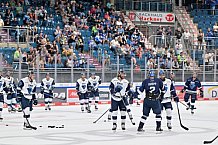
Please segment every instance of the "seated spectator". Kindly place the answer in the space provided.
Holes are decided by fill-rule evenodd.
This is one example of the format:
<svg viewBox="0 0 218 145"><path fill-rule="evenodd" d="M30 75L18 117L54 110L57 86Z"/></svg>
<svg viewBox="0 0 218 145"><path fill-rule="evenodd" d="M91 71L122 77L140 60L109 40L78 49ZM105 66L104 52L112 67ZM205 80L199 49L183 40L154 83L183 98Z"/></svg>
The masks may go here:
<svg viewBox="0 0 218 145"><path fill-rule="evenodd" d="M60 28L60 26L57 26L55 31L54 34L54 35L56 39L61 36L62 32Z"/></svg>
<svg viewBox="0 0 218 145"><path fill-rule="evenodd" d="M112 52L114 52L115 55L117 55L117 48L121 46L120 45L117 39L119 39L117 37L111 41L110 44L110 48Z"/></svg>
<svg viewBox="0 0 218 145"><path fill-rule="evenodd" d="M172 63L172 68L175 69L179 69L179 65L178 61L176 57L174 57Z"/></svg>
<svg viewBox="0 0 218 145"><path fill-rule="evenodd" d="M118 26L122 26L123 24L120 18L119 18L117 22L116 20L116 25Z"/></svg>

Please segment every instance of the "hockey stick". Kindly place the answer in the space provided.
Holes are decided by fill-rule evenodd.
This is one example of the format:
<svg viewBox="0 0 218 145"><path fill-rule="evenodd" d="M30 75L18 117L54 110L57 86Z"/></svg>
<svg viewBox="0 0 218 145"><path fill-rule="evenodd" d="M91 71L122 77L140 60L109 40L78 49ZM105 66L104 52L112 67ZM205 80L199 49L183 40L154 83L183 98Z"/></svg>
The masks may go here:
<svg viewBox="0 0 218 145"><path fill-rule="evenodd" d="M210 144L215 141L218 137L217 135L213 140L209 141L204 141L203 144Z"/></svg>
<svg viewBox="0 0 218 145"><path fill-rule="evenodd" d="M108 109L97 119L92 123L96 123L107 113L110 109L110 108Z"/></svg>
<svg viewBox="0 0 218 145"><path fill-rule="evenodd" d="M177 106L178 113L180 125L183 129L188 130L190 129L186 127L182 124L181 119L180 113L179 109L178 102L176 102Z"/></svg>
<svg viewBox="0 0 218 145"><path fill-rule="evenodd" d="M180 101L178 102L180 103L184 106L185 106L187 110L191 108L184 103Z"/></svg>
<svg viewBox="0 0 218 145"><path fill-rule="evenodd" d="M27 122L31 129L36 130L37 130L37 127L33 127L30 123L28 119L29 118L25 118ZM22 111L25 117L25 113L23 109L22 110Z"/></svg>
<svg viewBox="0 0 218 145"><path fill-rule="evenodd" d="M135 126L135 122L133 122L133 120L130 116L129 112L127 111L127 107L122 97L121 99L125 107L130 120L133 126L134 124ZM120 95L121 97L121 92Z"/></svg>

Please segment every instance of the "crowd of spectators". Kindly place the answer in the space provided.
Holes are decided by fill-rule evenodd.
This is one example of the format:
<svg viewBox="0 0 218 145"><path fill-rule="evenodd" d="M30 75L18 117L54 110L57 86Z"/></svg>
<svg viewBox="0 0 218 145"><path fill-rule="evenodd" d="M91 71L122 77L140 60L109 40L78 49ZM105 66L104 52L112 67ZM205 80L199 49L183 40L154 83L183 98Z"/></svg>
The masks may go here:
<svg viewBox="0 0 218 145"><path fill-rule="evenodd" d="M13 3L6 3L1 5L8 8L1 14L3 18L2 20L0 16L0 26L7 25L8 22L10 26L31 27L30 33L35 36L32 39L36 42L36 46L30 47L29 51L25 52L18 48L14 55L14 60L17 60L21 54L24 61L30 64L31 66L36 67L36 60L38 59L41 68L54 66L55 56L57 56L57 64L61 67L68 67L83 68L86 64L85 51L85 47L88 47L88 51L99 51L101 49L100 56L104 56L105 64L109 65L113 59L116 59L118 54L120 59L124 59L127 65L130 65L132 60L135 67L143 64L138 62L144 61L145 56L147 59L147 64L148 68L157 68L159 63L160 68L166 69L175 68L173 69L183 68L183 59L186 67L189 67L191 61L180 42L182 37L188 41L190 34L188 31L183 32L179 27L174 33L171 27L164 27L160 26L157 30L157 39L156 44L152 47L150 46L146 37L140 31L138 27L127 23L124 18L123 13L117 14L112 6L109 2L104 6L100 0L89 3L64 0L56 0L54 4L50 3L46 3L26 6L32 1ZM92 35L87 39L83 38L87 36L81 35L81 31L89 31ZM102 49L102 45L106 45L110 48L108 50ZM52 34L47 33L43 30L47 29L52 30ZM176 35L176 45L174 46L174 40L173 35ZM54 5L54 10L49 6ZM24 11L24 4L26 8ZM42 30L42 27L46 28ZM14 12L15 9L16 15Z"/></svg>

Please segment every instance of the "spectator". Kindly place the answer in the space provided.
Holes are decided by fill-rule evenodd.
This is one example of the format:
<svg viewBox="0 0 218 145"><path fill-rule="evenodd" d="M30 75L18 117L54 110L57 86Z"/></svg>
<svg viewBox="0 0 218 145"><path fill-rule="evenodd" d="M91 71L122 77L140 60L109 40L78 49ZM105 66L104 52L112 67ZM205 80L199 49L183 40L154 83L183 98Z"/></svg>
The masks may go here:
<svg viewBox="0 0 218 145"><path fill-rule="evenodd" d="M171 28L170 25L166 31L167 43L170 47L172 45L172 41L173 37L172 39L173 33Z"/></svg>
<svg viewBox="0 0 218 145"><path fill-rule="evenodd" d="M192 34L190 34L188 29L187 28L183 35L184 39L184 44L185 42L186 49L189 49L189 47L191 40L190 42L191 35Z"/></svg>
<svg viewBox="0 0 218 145"><path fill-rule="evenodd" d="M201 29L199 29L199 33L197 37L198 41L198 48L201 49L202 49L202 44L204 36L204 34Z"/></svg>
<svg viewBox="0 0 218 145"><path fill-rule="evenodd" d="M174 57L172 63L172 68L175 69L179 69L179 64L176 57Z"/></svg>
<svg viewBox="0 0 218 145"><path fill-rule="evenodd" d="M206 34L206 38L205 39L207 47L210 48L212 47L212 42L213 38L211 37L213 37L213 33L210 29L209 27L208 30Z"/></svg>
<svg viewBox="0 0 218 145"><path fill-rule="evenodd" d="M2 18L1 19L1 14L0 16L0 30L1 32L1 27L5 26L4 25L4 22Z"/></svg>
<svg viewBox="0 0 218 145"><path fill-rule="evenodd" d="M175 35L178 42L179 40L181 43L182 33L182 32L180 28L176 28L178 29L175 31Z"/></svg>
<svg viewBox="0 0 218 145"><path fill-rule="evenodd" d="M22 53L20 47L18 47L15 52L14 55L14 60L15 62L19 62L19 58L21 54L22 56Z"/></svg>

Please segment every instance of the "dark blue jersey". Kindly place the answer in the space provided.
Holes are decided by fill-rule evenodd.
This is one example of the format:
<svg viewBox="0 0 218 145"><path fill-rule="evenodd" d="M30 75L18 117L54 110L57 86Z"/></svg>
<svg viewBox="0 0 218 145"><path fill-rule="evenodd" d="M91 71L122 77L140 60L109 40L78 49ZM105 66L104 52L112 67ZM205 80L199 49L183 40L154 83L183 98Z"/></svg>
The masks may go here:
<svg viewBox="0 0 218 145"><path fill-rule="evenodd" d="M201 90L202 89L201 82L196 78L194 81L192 76L191 78L190 76L189 80L188 78L185 84L184 89L187 91L185 92L189 92L189 91L194 93L195 91L196 93L197 89Z"/></svg>
<svg viewBox="0 0 218 145"><path fill-rule="evenodd" d="M148 78L150 79L146 79L142 82L142 86L138 89L142 92L146 91L145 92L147 96L147 94L152 94L156 96L159 96L162 91L164 91L164 88L162 80L161 80L157 78L152 79Z"/></svg>

